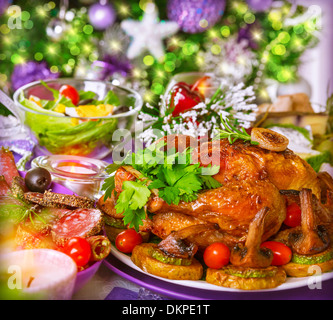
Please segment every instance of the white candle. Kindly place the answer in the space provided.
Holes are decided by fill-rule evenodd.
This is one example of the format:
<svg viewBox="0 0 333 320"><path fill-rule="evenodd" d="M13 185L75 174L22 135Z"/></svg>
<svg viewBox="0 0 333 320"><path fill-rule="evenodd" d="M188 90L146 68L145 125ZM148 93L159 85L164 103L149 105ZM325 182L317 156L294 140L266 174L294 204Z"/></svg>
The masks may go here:
<svg viewBox="0 0 333 320"><path fill-rule="evenodd" d="M77 271L77 267L75 263L70 257L59 251L48 249L34 249L28 250L15 251L7 254L0 257L2 269L2 274L7 271L7 282L8 290L16 290L22 298L27 299L56 300L70 300L73 294Z"/></svg>

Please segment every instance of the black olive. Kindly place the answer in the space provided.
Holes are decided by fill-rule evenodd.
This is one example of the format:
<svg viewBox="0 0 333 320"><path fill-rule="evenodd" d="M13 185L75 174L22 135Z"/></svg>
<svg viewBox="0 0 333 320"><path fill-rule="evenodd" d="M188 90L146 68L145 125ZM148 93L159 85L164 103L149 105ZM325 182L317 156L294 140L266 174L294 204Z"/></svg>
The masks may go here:
<svg viewBox="0 0 333 320"><path fill-rule="evenodd" d="M25 183L27 187L30 191L35 192L43 193L51 187L52 179L51 174L44 168L38 167L28 171L25 177Z"/></svg>

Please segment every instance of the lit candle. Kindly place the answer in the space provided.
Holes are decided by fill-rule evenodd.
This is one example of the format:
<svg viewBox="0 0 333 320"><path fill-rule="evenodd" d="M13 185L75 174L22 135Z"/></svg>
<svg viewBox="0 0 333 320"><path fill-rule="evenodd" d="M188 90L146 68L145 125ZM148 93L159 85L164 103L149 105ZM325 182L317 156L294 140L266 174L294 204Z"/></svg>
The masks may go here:
<svg viewBox="0 0 333 320"><path fill-rule="evenodd" d="M95 175L96 173L96 172L88 168L79 166L61 166L63 167L59 167L58 170L69 173L79 174L86 175Z"/></svg>
<svg viewBox="0 0 333 320"><path fill-rule="evenodd" d="M68 300L72 297L74 289L77 272L77 267L75 263L70 257L63 253L55 250L47 249L34 249L30 250L22 250L9 253L0 257L3 278L6 271L8 292L13 291L17 292L19 297L25 299L58 300Z"/></svg>
<svg viewBox="0 0 333 320"><path fill-rule="evenodd" d="M108 163L99 160L76 156L53 155L51 156L45 156L34 159L32 163L32 167L42 167L46 169L51 173L53 181L58 183L64 186L78 195L98 199L101 195L101 186L105 178L109 177L105 174L105 169Z"/></svg>

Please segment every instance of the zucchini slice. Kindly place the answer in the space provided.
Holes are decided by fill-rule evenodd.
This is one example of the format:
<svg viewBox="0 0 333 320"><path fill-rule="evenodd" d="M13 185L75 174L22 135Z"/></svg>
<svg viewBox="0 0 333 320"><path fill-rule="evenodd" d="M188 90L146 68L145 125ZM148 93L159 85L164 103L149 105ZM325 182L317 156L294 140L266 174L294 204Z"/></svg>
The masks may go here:
<svg viewBox="0 0 333 320"><path fill-rule="evenodd" d="M161 277L173 280L201 280L203 273L203 267L194 257L190 265L180 265L170 264L171 260L164 260L168 262L168 263L159 260L153 257L154 253L152 252L158 252L157 245L152 243L144 243L135 247L132 253L131 259L135 265L144 271L151 274Z"/></svg>

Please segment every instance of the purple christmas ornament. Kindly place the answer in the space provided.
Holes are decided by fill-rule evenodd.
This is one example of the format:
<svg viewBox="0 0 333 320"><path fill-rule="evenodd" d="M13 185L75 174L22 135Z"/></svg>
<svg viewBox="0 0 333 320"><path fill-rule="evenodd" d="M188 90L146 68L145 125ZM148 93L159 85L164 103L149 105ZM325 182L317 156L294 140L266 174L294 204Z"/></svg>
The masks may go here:
<svg viewBox="0 0 333 320"><path fill-rule="evenodd" d="M91 6L88 11L89 20L91 24L95 29L100 30L104 30L111 26L112 26L116 19L116 13L112 5L107 3L96 3Z"/></svg>
<svg viewBox="0 0 333 320"><path fill-rule="evenodd" d="M103 59L102 61L95 61L92 66L96 66L102 68L102 71L100 76L99 79L104 81L110 79L114 74L119 73L121 76L126 77L131 72L132 68L132 66L129 60L125 57L126 58L121 58L117 56L113 55L106 55Z"/></svg>
<svg viewBox="0 0 333 320"><path fill-rule="evenodd" d="M226 2L226 0L169 0L167 5L168 17L171 20L177 22L182 31L189 33L199 33L211 28L220 20L224 13Z"/></svg>
<svg viewBox="0 0 333 320"><path fill-rule="evenodd" d="M250 8L254 11L260 12L265 11L271 8L273 1L274 0L247 0L247 2Z"/></svg>
<svg viewBox="0 0 333 320"><path fill-rule="evenodd" d="M29 61L22 64L17 64L14 68L14 70L11 76L11 81L13 90L16 90L24 85L34 81L50 79L55 79L59 77L59 73L52 73L48 67L45 61L39 63L34 61Z"/></svg>

